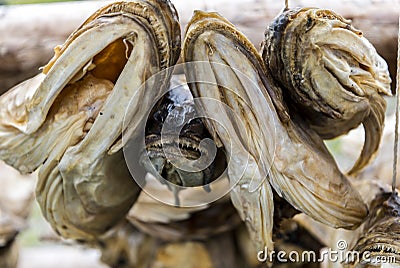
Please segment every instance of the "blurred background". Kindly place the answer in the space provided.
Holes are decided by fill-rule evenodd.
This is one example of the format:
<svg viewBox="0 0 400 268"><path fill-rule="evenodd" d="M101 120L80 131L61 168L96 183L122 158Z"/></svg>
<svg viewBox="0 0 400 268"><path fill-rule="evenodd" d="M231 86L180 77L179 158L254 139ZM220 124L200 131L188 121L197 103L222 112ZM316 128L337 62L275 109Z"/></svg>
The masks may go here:
<svg viewBox="0 0 400 268"><path fill-rule="evenodd" d="M0 4L3 5L12 5L29 4L48 3L60 2L77 1L75 0L0 0Z"/></svg>

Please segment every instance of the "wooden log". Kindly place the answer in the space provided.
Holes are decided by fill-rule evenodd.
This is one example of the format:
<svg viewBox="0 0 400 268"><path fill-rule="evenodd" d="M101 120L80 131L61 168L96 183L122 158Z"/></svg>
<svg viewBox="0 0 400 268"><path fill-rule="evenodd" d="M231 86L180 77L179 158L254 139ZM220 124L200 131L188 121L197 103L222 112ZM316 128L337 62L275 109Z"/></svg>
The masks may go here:
<svg viewBox="0 0 400 268"><path fill-rule="evenodd" d="M0 93L5 91L13 85L37 73L39 67L44 65L52 56L54 46L63 43L69 34L77 27L93 12L101 6L105 5L109 1L74 2L17 6L0 6ZM388 61L393 79L395 73L397 44L398 20L400 5L400 0L356 0L352 1L346 0L329 1L317 0L292 0L289 7L304 6L313 6L332 9L347 18L352 19L355 27L363 31L365 35L375 46L380 54ZM263 38L265 29L273 18L283 9L284 1L268 0L205 0L199 1L173 0L179 14L183 33L185 27L193 13L196 9L219 12L234 24L258 47Z"/></svg>
<svg viewBox="0 0 400 268"><path fill-rule="evenodd" d="M83 22L91 13L104 4L99 2L75 2L71 3L64 3L16 6L6 6L0 7L0 93L6 90L13 85L39 72L39 67L43 66L52 56L54 47L59 44L62 44L71 32Z"/></svg>

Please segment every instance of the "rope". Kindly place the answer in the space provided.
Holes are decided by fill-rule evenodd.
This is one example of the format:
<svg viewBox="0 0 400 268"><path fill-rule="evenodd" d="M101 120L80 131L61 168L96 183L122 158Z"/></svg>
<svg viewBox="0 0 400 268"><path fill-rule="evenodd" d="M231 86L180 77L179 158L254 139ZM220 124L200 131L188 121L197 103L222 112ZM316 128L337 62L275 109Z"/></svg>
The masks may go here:
<svg viewBox="0 0 400 268"><path fill-rule="evenodd" d="M396 106L396 119L395 128L394 149L394 155L393 168L392 187L392 191L393 195L395 193L396 185L397 172L398 152L398 147L399 139L398 135L399 129L399 121L400 113L399 115L400 97L399 91L400 69L400 15L399 18L399 23L398 44L397 66L396 85L396 93L397 97Z"/></svg>

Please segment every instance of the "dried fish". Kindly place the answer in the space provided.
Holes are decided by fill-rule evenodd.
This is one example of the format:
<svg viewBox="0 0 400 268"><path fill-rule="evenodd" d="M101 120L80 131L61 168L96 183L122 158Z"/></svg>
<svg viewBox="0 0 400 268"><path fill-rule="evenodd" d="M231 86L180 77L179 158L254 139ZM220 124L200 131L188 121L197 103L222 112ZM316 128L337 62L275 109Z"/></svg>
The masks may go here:
<svg viewBox="0 0 400 268"><path fill-rule="evenodd" d="M132 97L143 82L152 75L175 64L180 52L180 29L175 8L167 1L133 1L112 3L96 12L75 31L62 46L56 47L54 56L39 75L13 88L0 98L0 158L25 174L40 168L36 194L43 213L54 229L64 237L89 241L94 240L124 217L137 197L140 189L133 181L126 165L121 148L122 144L121 139L125 109ZM169 79L168 75L162 79L137 102L137 108L150 102L167 83ZM138 124L144 119L142 114L131 111L136 117Z"/></svg>
<svg viewBox="0 0 400 268"><path fill-rule="evenodd" d="M360 256L365 256L365 259L353 260L346 260L349 262L358 262L365 265L370 264L382 265L383 263L400 264L400 199L398 195L390 192L382 192L372 201L369 208L371 211L364 224L362 234L354 246L353 250L359 253Z"/></svg>
<svg viewBox="0 0 400 268"><path fill-rule="evenodd" d="M378 149L383 128L384 116L386 105L383 95L391 95L390 86L391 81L386 62L379 56L374 48L359 30L355 29L348 20L330 10L311 8L299 8L286 10L272 22L265 34L265 40L262 48L263 58L272 77L277 85L282 88L284 99L289 106L291 115L298 115L305 119L308 125L318 133L323 139L329 139L345 134L362 123L365 129L365 144L359 158L348 174L355 174L367 165Z"/></svg>
<svg viewBox="0 0 400 268"><path fill-rule="evenodd" d="M258 249L273 249L272 236L273 212L274 211L272 186L276 192L297 209L326 224L337 227L354 228L362 222L367 213L367 209L360 196L337 167L334 160L323 144L322 139L299 118L292 119L288 114L279 89L273 83L259 54L247 38L225 19L215 13L196 12L187 28L184 45L184 57L186 62L200 61L195 68L187 68L186 72L194 97L201 97L201 105L206 118L217 116L218 120L206 120L206 124L215 141L220 140L228 152L231 164L228 174L233 184L237 182L231 193L232 200L243 220L247 223L253 241L256 241ZM224 105L212 104L202 101L205 97L213 99ZM223 105L228 106L238 117L232 116ZM241 178L237 181L233 180L236 176ZM223 122L223 127L216 122Z"/></svg>
<svg viewBox="0 0 400 268"><path fill-rule="evenodd" d="M324 224L337 228L353 229L363 223L367 215L367 207L359 193L339 169L323 141L346 133L362 123L366 133L364 148L357 162L349 173L354 174L366 166L379 147L386 104L382 96L390 94L390 80L386 64L367 40L343 18L331 11L311 8L285 9L267 30L261 56L250 41L228 21L216 13L196 12L187 27L183 50L186 77L191 92L178 88L161 97L170 82L172 70L180 55L180 28L176 11L169 0L137 0L112 3L94 13L68 39L63 45L56 48L54 56L39 75L18 85L0 97L0 158L25 174L40 169L36 195L45 217L61 236L78 240L102 248L105 261L113 265L119 261L116 255L124 255L129 264L138 262L139 243L150 245L157 236L167 240L202 239L236 228L240 222L228 199L191 208L167 207L153 200L138 199L141 189L133 180L121 149L127 143L121 139L125 130L133 140L144 127L146 148L133 153L151 160L141 162L148 173L152 170L177 186L192 187L208 185L226 165L231 188L230 198L242 221L246 223L257 250L273 249L272 233L275 222L301 212ZM367 238L360 238L357 250L382 250L380 237L371 244L367 239L382 231L398 233L398 196L386 202L373 203L365 225ZM214 161L204 169L187 171L175 166L171 160L185 162L214 154L200 146L205 138L212 139L219 148L217 158L226 157L226 161ZM170 132L162 133L164 122L171 123ZM196 114L197 118L186 122L186 116ZM394 253L398 254L400 247L393 241ZM173 132L187 123L181 134ZM180 201L174 191L176 206ZM181 156L174 155L176 149L180 150ZM148 79L157 73L157 79ZM125 115L130 123L124 124ZM217 190L208 186L204 190ZM159 100L153 108L154 100Z"/></svg>

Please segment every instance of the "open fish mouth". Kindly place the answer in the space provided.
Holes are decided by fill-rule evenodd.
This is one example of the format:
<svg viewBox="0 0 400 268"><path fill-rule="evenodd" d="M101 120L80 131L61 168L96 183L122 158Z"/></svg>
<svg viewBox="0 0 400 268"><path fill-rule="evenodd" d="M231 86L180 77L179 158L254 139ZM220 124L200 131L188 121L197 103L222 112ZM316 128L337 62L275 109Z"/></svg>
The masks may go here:
<svg viewBox="0 0 400 268"><path fill-rule="evenodd" d="M163 98L158 101L148 119L146 124L145 149L142 153L141 162L145 169L157 177L157 174L166 180L178 186L189 187L203 186L207 185L217 178L221 172L216 172L216 162L220 169L227 165L225 163L225 158L222 154L222 149L219 149L219 156L216 148L205 146L201 143L206 139L211 140L211 136L201 120L197 114L191 93L187 87L180 85L170 90Z"/></svg>
<svg viewBox="0 0 400 268"><path fill-rule="evenodd" d="M388 240L386 241L381 237L377 237L376 240L373 237L370 241L365 247L361 248L359 252L359 266L368 265L380 266L386 264L392 265L389 267L400 267L400 249L399 245L394 245L393 241Z"/></svg>
<svg viewBox="0 0 400 268"><path fill-rule="evenodd" d="M377 240L380 242L375 242L374 244L370 246L365 248L367 250L363 251L366 252L367 251L371 253L371 258L376 258L380 256L391 256L395 255L397 261L399 261L400 259L400 247L398 246L393 245L392 241L387 240L389 241L384 242L383 239L381 240Z"/></svg>
<svg viewBox="0 0 400 268"><path fill-rule="evenodd" d="M173 138L167 139L167 142L162 142L160 137L151 136L147 140L154 139L146 144L146 153L158 174L168 181L179 186L189 187L202 186L211 183L214 170L214 162L204 169L199 170L194 167L192 171L178 168L171 160L171 156L176 162L184 161L188 162L199 159L202 153L199 145L200 141L187 138L180 138L178 143ZM174 149L179 148L178 154Z"/></svg>
<svg viewBox="0 0 400 268"><path fill-rule="evenodd" d="M190 138L184 138L180 137L178 142L175 141L174 137L168 137L162 141L161 136L151 135L146 138L146 148L148 153L150 157L158 156L159 154L163 153L165 149L162 147L179 147L180 151L181 151L182 155L189 159L197 159L201 156L202 151L199 145L200 141L196 139Z"/></svg>
<svg viewBox="0 0 400 268"><path fill-rule="evenodd" d="M357 242L353 250L357 251L362 258L359 262L362 265L376 265L387 264L400 266L400 197L396 194L388 193L384 193L377 196L372 202L370 207L371 211L366 221L364 228L364 233Z"/></svg>

